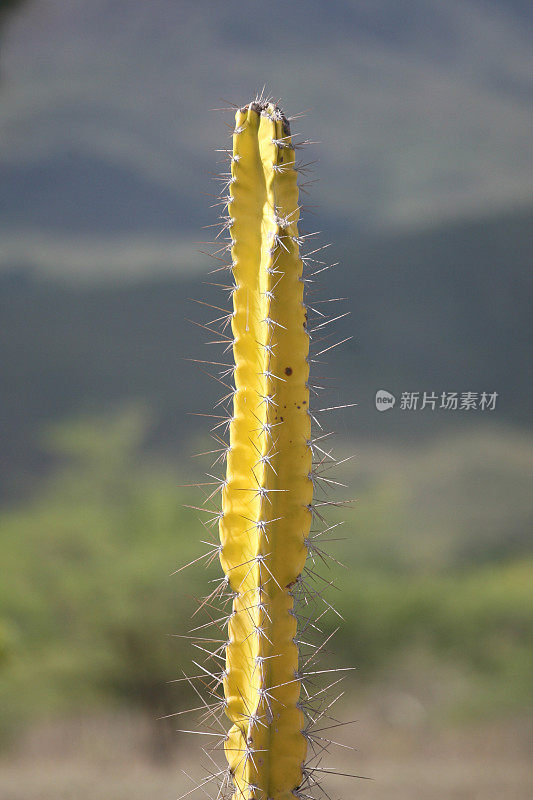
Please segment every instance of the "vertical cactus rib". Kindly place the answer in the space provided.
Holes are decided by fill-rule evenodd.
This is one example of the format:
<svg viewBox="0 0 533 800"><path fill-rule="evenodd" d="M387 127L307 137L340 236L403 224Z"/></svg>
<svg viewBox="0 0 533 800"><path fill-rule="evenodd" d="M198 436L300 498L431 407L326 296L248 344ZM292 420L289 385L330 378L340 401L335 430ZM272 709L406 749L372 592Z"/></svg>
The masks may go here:
<svg viewBox="0 0 533 800"><path fill-rule="evenodd" d="M224 746L235 788L234 800L291 800L302 781L307 741L303 733L304 719L299 706L301 684L298 674L297 626L291 590L304 568L311 517L313 486L308 381L308 347L298 228L299 209L294 156L287 119L273 103L254 102L236 112L228 207L234 280L232 321L235 384L226 477L222 490L222 511L219 523L221 563L233 596L223 677L227 714L232 724Z"/></svg>

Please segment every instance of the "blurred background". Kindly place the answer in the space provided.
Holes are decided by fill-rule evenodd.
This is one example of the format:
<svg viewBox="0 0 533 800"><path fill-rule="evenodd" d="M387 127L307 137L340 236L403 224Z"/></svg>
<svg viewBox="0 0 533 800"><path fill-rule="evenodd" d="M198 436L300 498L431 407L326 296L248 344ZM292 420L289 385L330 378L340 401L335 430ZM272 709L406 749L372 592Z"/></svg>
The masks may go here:
<svg viewBox="0 0 533 800"><path fill-rule="evenodd" d="M358 752L342 751L331 763L374 778L373 782L330 782L331 797L524 800L533 789L528 760L533 614L531 539L533 450L530 338L533 201L533 10L524 0L331 0L324 2L177 0L4 0L0 4L0 276L2 344L0 520L0 794L4 800L105 800L174 798L191 787L181 768L202 776L201 743L174 731L195 724L156 719L195 704L186 683L171 683L190 667L194 650L170 634L186 634L191 615L219 568L172 571L202 552L203 528L191 506L203 500L202 492L184 485L201 481L211 462L192 455L212 448L209 418L221 388L186 358L216 358L191 322L210 318L190 298L221 304L206 245L217 217L215 173L226 169L217 150L229 147L232 112L212 110L248 102L264 86L295 119L292 129L311 141L303 160L311 163L303 232L320 231L338 268L327 273L314 298L347 297L332 341L354 336L316 370L327 388L319 407L355 403L329 417L339 459L355 453L337 472L356 502L330 516L346 523L332 553L349 568L335 568L339 588L330 595L345 618L328 658L336 666L353 666L337 715L359 721L338 734ZM439 409L441 394L477 392L477 408ZM375 408L379 389L394 394L396 405L384 413ZM405 408L404 393L419 393L418 408ZM438 396L436 407L421 408L424 391ZM493 407L481 408L481 393L497 394Z"/></svg>

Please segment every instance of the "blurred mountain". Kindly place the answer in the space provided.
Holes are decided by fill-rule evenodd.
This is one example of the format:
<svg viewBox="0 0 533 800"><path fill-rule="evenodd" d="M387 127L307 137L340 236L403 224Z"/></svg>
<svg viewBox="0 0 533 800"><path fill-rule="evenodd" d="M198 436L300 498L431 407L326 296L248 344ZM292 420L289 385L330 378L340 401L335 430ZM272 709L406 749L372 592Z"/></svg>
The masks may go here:
<svg viewBox="0 0 533 800"><path fill-rule="evenodd" d="M350 316L337 322L331 337L320 348L352 335L356 338L324 356L327 366L319 365L315 371L324 386L342 386L342 396L332 387L314 407L357 402L331 423L347 438L402 439L422 435L435 435L454 426L470 428L480 422L531 424L531 372L527 369L530 326L533 208L522 212L388 236L340 236L331 250L342 266L324 274L323 287L310 285L309 303L320 309L316 302L329 297L346 297L348 302L336 304L335 313L351 310ZM189 297L225 306L219 290L208 282L220 280L219 276L206 276L210 265L204 264L205 280L190 276L90 285L41 278L29 268L4 272L0 281L0 327L7 332L3 340L3 393L0 437L3 491L15 491L42 464L37 433L47 421L133 399L145 401L153 409L156 421L152 443L179 454L186 440L206 432L209 420L190 415L190 411L208 413L221 394L221 387L185 359L228 360L202 345L202 332L187 320L203 323L210 319L209 309L194 304ZM397 408L383 415L375 411L374 394L384 388L398 396L404 391L496 391L499 395L496 412L402 412Z"/></svg>
<svg viewBox="0 0 533 800"><path fill-rule="evenodd" d="M376 414L374 391L497 391L500 395L496 420L524 424L530 421L526 351L529 308L533 190L529 174L533 153L532 9L529 3L485 0L339 0L287 4L284 0L180 3L169 0L31 0L10 15L3 29L0 178L0 264L3 331L2 481L6 493L22 486L42 461L36 436L45 421L133 397L147 400L160 420L153 439L177 451L185 436L196 435L195 417L186 416L201 396L205 411L216 397L216 386L182 360L186 355L205 359L194 328L183 318L206 319L186 298L199 297L221 304L213 288L199 284L208 269L197 241L210 236L201 227L215 221L212 173L225 169L220 149L230 144L232 112L224 117L210 109L248 101L265 84L291 114L311 109L304 120L294 119L293 128L313 140L302 159L319 161L310 177L322 179L303 200L313 205L304 220L308 230L319 226L336 245L330 251L343 267L325 275L328 295L348 297L352 316L337 323L338 338L355 334L355 340L330 353L332 384L341 374L345 400L359 403L338 422L347 435L404 437L467 421L462 415Z"/></svg>
<svg viewBox="0 0 533 800"><path fill-rule="evenodd" d="M228 104L222 98L245 104L263 85L281 99L289 114L311 109L305 120L295 119L293 128L321 144L312 144L303 160L320 159L314 175L322 180L308 202L321 202L320 217L325 228L384 230L494 213L533 200L529 166L533 160L533 90L532 11L529 3L488 0L337 0L302 3L204 0L193 4L168 0L32 0L11 16L4 30L0 119L3 133L0 161L0 231L15 229L26 244L51 231L58 237L89 232L105 240L115 232L190 234L197 240L200 226L211 222L206 195L214 191L209 173L218 170L216 149L229 143L223 119L209 110Z"/></svg>
<svg viewBox="0 0 533 800"><path fill-rule="evenodd" d="M133 231L158 232L191 230L205 211L206 202L199 207L193 205L169 187L158 185L137 172L112 161L107 161L85 154L68 152L47 158L16 165L5 165L2 171L2 225L8 230L18 230L43 231L60 236L66 232L97 235L105 240L106 235Z"/></svg>

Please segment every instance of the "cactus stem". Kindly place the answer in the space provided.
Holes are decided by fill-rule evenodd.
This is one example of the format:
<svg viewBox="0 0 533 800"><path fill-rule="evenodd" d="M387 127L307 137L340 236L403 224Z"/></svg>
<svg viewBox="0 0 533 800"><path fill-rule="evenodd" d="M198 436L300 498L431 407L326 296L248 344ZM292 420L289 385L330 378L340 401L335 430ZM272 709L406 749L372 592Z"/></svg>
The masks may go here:
<svg viewBox="0 0 533 800"><path fill-rule="evenodd" d="M292 797L308 797L319 776L315 766L330 742L317 731L310 733L312 721L331 720L327 696L345 676L332 675L323 689L316 685L321 676L338 670L320 670L314 666L332 636L321 632L321 619L330 612L341 616L322 595L321 587L333 585L317 571L317 565L341 564L322 548L337 524L327 527L322 513L326 506L343 504L327 498L326 490L345 485L328 476L328 469L337 462L322 442L327 436L317 418L342 406L327 406L316 411L309 408L309 395L323 391L322 381L309 381L308 370L325 353L343 343L328 339L329 326L348 314L325 314L319 303L305 304L302 292L330 267L318 254L328 245L312 246L319 231L298 233L298 221L303 208L296 191L296 173L305 174L310 164L295 160L296 151L310 143L292 138L288 119L263 91L249 105L236 109L232 149L220 150L231 170L216 176L222 188L213 205L223 207L210 255L218 262L212 272L227 271L232 275L229 285L210 283L225 292L233 305L231 311L203 302L219 314L201 326L225 352L233 350L235 364L195 360L218 368L213 376L226 390L213 408L227 410L226 415L212 414L214 448L205 452L215 464L226 462L226 477L208 474L211 481L202 485L206 530L218 524L221 544L205 541L209 551L191 563L210 563L219 556L225 573L199 607L222 610L230 602L231 614L210 613L211 621L190 631L195 647L225 666L196 677L210 695L202 711L219 724L219 715L226 713L233 725L227 735L219 736L230 768L212 773L219 786L217 797L238 800L288 800ZM227 641L202 635L211 624L216 626L215 636L227 626ZM208 506L220 492L223 507L218 513ZM307 641L308 633L318 633L322 641L318 646ZM309 355L311 335L317 337L312 349L324 349ZM225 701L214 691L222 684ZM231 440L220 438L227 429Z"/></svg>

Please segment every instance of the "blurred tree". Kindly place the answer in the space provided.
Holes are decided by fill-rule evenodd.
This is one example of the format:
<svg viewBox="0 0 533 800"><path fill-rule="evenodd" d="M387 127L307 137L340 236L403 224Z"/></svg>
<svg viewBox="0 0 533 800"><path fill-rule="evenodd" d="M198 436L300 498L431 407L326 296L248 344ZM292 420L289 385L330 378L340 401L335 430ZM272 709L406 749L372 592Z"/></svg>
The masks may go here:
<svg viewBox="0 0 533 800"><path fill-rule="evenodd" d="M174 637L207 620L189 621L211 579L221 577L216 559L206 572L200 563L172 578L172 571L199 556L206 532L183 502L199 503L177 487L176 467L148 461L141 447L152 421L144 406L119 406L113 414L79 418L49 428L43 441L56 454L58 469L29 501L5 510L0 519L0 708L0 734L39 717L63 716L127 706L141 711L152 724L151 752L160 759L169 754L177 728L191 727L181 716L160 722L158 718L197 705L181 670L190 671L194 651ZM420 538L412 532L412 519L402 520L402 487L380 467L359 494L358 508L345 526L346 536L334 537L334 555L350 565L350 572L339 576L339 592L333 600L345 619L335 645L346 666L355 665L359 689L372 682L400 681L403 661L420 652L439 665L462 671L464 691L449 700L466 711L491 713L523 708L528 698L533 660L533 560L520 552L491 549L492 561L467 561L457 551L454 559L406 560L405 551L419 548ZM417 499L421 483L403 451L401 465L409 477L408 486ZM455 542L456 532L451 522L439 529L439 538ZM333 616L323 619L324 634L337 627ZM445 463L430 482L442 487ZM458 468L465 460L453 451L453 462ZM414 682L410 661L404 673ZM440 681L437 668L427 680Z"/></svg>
<svg viewBox="0 0 533 800"><path fill-rule="evenodd" d="M149 426L149 417L142 406L128 406L102 418L82 418L49 428L43 440L64 460L63 468L52 478L28 511L4 516L1 535L9 579L0 588L0 608L10 624L23 631L19 659L8 674L5 686L0 686L0 705L4 698L12 710L9 719L29 714L72 713L80 709L118 701L144 712L153 726L151 753L159 758L167 757L176 741L175 725L159 719L186 705L187 684L171 682L182 676L178 669L191 661L171 634L184 634L193 611L192 575L177 581L169 576L184 555L189 561L197 548L191 535L192 514L183 508L174 473L167 468L139 465L136 455ZM0 627L0 655L9 642Z"/></svg>
<svg viewBox="0 0 533 800"><path fill-rule="evenodd" d="M0 670L9 660L13 653L14 649L15 636L11 626L8 625L5 620L0 619Z"/></svg>

